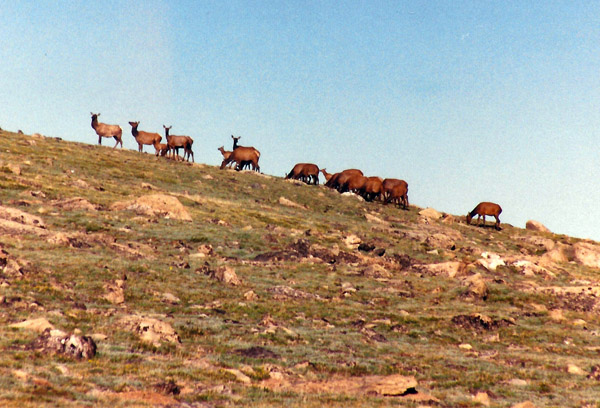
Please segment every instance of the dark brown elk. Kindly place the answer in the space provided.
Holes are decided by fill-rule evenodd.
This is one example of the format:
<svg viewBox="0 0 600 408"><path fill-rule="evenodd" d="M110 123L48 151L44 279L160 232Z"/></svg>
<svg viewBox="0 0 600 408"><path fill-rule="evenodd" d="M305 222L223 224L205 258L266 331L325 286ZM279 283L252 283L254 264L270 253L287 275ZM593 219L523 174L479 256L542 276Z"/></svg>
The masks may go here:
<svg viewBox="0 0 600 408"><path fill-rule="evenodd" d="M172 126L167 127L163 125L165 131L165 135L167 143L167 150L172 152L171 156L174 160L176 155L179 156L178 152L180 148L184 148L184 154L183 159L189 161L190 157L192 158L192 162L194 162L194 155L192 150L193 140L190 136L169 135L169 132Z"/></svg>
<svg viewBox="0 0 600 408"><path fill-rule="evenodd" d="M236 169L237 171L241 170L243 165L248 162L252 165L252 169L256 171L260 171L260 168L258 164L260 153L255 148L251 147L238 147L232 151L228 158L224 159L220 167L221 170L228 164L232 162L236 162Z"/></svg>
<svg viewBox="0 0 600 408"><path fill-rule="evenodd" d="M98 144L101 145L102 137L113 137L116 141L115 148L120 144L122 149L123 146L122 141L122 128L118 125L110 125L103 123L98 122L98 118L100 115L100 113L97 114L91 113L92 122L91 123L92 128L93 128L98 136Z"/></svg>
<svg viewBox="0 0 600 408"><path fill-rule="evenodd" d="M308 184L311 184L311 181L316 185L320 183L318 177L319 173L319 169L317 165L310 163L298 163L292 169L288 175L287 173L286 179L290 179L300 180Z"/></svg>
<svg viewBox="0 0 600 408"><path fill-rule="evenodd" d="M409 205L408 200L408 185L405 181L404 183L399 183L394 185L388 192L388 196L385 202L387 203L391 202L403 207L403 209L407 210Z"/></svg>
<svg viewBox="0 0 600 408"><path fill-rule="evenodd" d="M327 182L325 185L328 187L336 189L341 192L344 192L343 187L347 182L349 178L353 175L363 175L362 171L357 169L348 169L338 173L334 174Z"/></svg>
<svg viewBox="0 0 600 408"><path fill-rule="evenodd" d="M139 131L138 128L140 122L128 122L132 127L132 134L136 140L138 144L138 151L143 153L143 145L150 145L155 146L155 150L158 143L159 145L162 138L158 133L154 133L143 131Z"/></svg>
<svg viewBox="0 0 600 408"><path fill-rule="evenodd" d="M383 192L383 180L379 177L368 177L366 182L358 192L366 201L372 201L376 199L381 197Z"/></svg>
<svg viewBox="0 0 600 408"><path fill-rule="evenodd" d="M494 228L497 230L500 230L500 221L499 216L502 212L502 208L497 204L489 202L480 202L466 217L467 224L470 224L472 219L476 215L478 215L478 224L480 224L481 219L483 216L483 225L485 228L485 217L489 215L495 217L496 221Z"/></svg>
<svg viewBox="0 0 600 408"><path fill-rule="evenodd" d="M383 187L383 197L384 201L386 204L390 202L391 193L393 188L394 188L398 185L404 185L406 189L407 192L408 190L408 185L406 181L398 179L392 178L385 178L382 183ZM408 202L407 201L406 206L408 206Z"/></svg>

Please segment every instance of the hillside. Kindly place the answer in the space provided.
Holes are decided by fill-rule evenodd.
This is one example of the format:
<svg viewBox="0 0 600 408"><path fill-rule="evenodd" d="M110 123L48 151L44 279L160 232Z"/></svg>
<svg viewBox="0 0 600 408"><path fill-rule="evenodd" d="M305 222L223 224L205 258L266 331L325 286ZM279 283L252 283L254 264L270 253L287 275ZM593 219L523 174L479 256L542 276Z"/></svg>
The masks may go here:
<svg viewBox="0 0 600 408"><path fill-rule="evenodd" d="M417 207L408 211L339 194L322 186L309 186L275 177L170 161L150 154L1 131L0 136L0 312L0 406L19 407L62 406L274 407L278 406L533 407L600 407L600 244L503 225L502 231L466 225L462 216L421 215Z"/></svg>

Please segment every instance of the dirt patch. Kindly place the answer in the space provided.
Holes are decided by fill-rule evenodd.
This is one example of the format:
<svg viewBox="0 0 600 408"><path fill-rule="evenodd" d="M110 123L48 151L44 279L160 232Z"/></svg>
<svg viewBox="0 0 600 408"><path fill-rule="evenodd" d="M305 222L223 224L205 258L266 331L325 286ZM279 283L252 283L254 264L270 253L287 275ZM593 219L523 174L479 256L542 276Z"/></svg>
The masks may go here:
<svg viewBox="0 0 600 408"><path fill-rule="evenodd" d="M270 292L275 300L296 299L307 299L324 300L321 296L314 294L291 288L290 286L279 285L268 289L268 292Z"/></svg>

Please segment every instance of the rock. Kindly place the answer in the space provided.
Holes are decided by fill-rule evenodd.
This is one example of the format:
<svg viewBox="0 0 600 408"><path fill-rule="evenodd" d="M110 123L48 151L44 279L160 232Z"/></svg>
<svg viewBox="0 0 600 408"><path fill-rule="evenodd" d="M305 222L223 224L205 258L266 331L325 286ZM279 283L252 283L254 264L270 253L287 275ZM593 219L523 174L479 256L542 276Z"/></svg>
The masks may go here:
<svg viewBox="0 0 600 408"><path fill-rule="evenodd" d="M246 375L240 371L236 369L225 369L224 371L229 373L235 376L238 381L245 384L251 384L252 382L250 378Z"/></svg>
<svg viewBox="0 0 600 408"><path fill-rule="evenodd" d="M548 278L554 278L555 274L547 269L541 266L537 265L530 261L526 260L519 260L511 263L512 267L513 266L522 273L527 276L533 276L540 275L544 276Z"/></svg>
<svg viewBox="0 0 600 408"><path fill-rule="evenodd" d="M22 174L21 173L22 171L20 166L12 163L9 163L4 166L4 168L5 168L9 171L18 176Z"/></svg>
<svg viewBox="0 0 600 408"><path fill-rule="evenodd" d="M152 194L137 198L136 200L130 201L116 202L112 204L110 208L113 210L132 210L139 214L151 216L163 216L167 218L185 221L193 221L187 210L176 197L164 194Z"/></svg>
<svg viewBox="0 0 600 408"><path fill-rule="evenodd" d="M283 197L280 197L278 201L280 205L295 208L307 209L307 207L296 203L282 196Z"/></svg>
<svg viewBox="0 0 600 408"><path fill-rule="evenodd" d="M424 216L423 217L435 220L442 218L442 214L436 210L432 208L428 208L421 210L418 215Z"/></svg>
<svg viewBox="0 0 600 408"><path fill-rule="evenodd" d="M79 359L88 359L93 358L96 354L97 348L96 344L92 338L87 336L82 336L78 334L67 334L59 330L54 330L46 329L38 339L33 344L34 348L54 353L67 355Z"/></svg>
<svg viewBox="0 0 600 408"><path fill-rule="evenodd" d="M573 260L579 264L592 268L600 268L600 246L585 242L578 242L572 246L573 250Z"/></svg>
<svg viewBox="0 0 600 408"><path fill-rule="evenodd" d="M73 197L75 198L70 198L54 202L53 205L59 208L70 211L75 210L97 211L98 208L87 200L81 197Z"/></svg>
<svg viewBox="0 0 600 408"><path fill-rule="evenodd" d="M382 266L378 264L372 264L362 271L363 276L371 278L391 278L392 274Z"/></svg>
<svg viewBox="0 0 600 408"><path fill-rule="evenodd" d="M19 328L23 328L32 330L41 333L48 329L49 330L54 329L54 327L47 319L43 318L30 319L19 323L11 324L10 327Z"/></svg>
<svg viewBox="0 0 600 408"><path fill-rule="evenodd" d="M594 365L596 366L592 366L590 374L586 377L589 379L592 379L598 381L600 381L600 365Z"/></svg>
<svg viewBox="0 0 600 408"><path fill-rule="evenodd" d="M425 243L431 247L445 249L450 250L454 250L456 247L455 242L450 238L444 234L440 233L436 233L431 235L426 238Z"/></svg>
<svg viewBox="0 0 600 408"><path fill-rule="evenodd" d="M546 265L550 265L558 263L565 263L569 262L569 259L572 258L573 249L571 245L567 245L560 243L556 243L553 248L547 251L540 259L541 262Z"/></svg>
<svg viewBox="0 0 600 408"><path fill-rule="evenodd" d="M362 242L362 240L357 236L352 234L350 235L349 235L344 238L344 242L347 247L353 249L357 249L358 247Z"/></svg>
<svg viewBox="0 0 600 408"><path fill-rule="evenodd" d="M563 314L563 311L560 309L554 309L550 311L549 311L548 315L550 318L552 320L556 322L564 321L566 319Z"/></svg>
<svg viewBox="0 0 600 408"><path fill-rule="evenodd" d="M474 396L473 397L473 401L482 405L487 406L485 407L490 406L490 401L489 396L487 393L483 392L479 392Z"/></svg>
<svg viewBox="0 0 600 408"><path fill-rule="evenodd" d="M498 254L486 252L481 253L482 258L476 262L481 265L485 268L490 271L495 271L498 266L503 266L507 264L505 262Z"/></svg>
<svg viewBox="0 0 600 408"><path fill-rule="evenodd" d="M234 269L228 266L222 266L213 271L211 271L210 275L212 278L224 283L229 284L236 286L241 284L240 280L237 276Z"/></svg>
<svg viewBox="0 0 600 408"><path fill-rule="evenodd" d="M455 277L462 274L466 269L467 265L465 263L457 261L452 261L443 263L431 264L419 265L419 268L423 269L435 275L446 275L451 278Z"/></svg>
<svg viewBox="0 0 600 408"><path fill-rule="evenodd" d="M180 299L174 295L170 293L167 292L162 294L162 301L166 303L168 303L172 305L176 305L180 303Z"/></svg>
<svg viewBox="0 0 600 408"><path fill-rule="evenodd" d="M520 387L524 387L529 385L529 382L525 380L519 379L513 379L509 381L509 383L510 385Z"/></svg>
<svg viewBox="0 0 600 408"><path fill-rule="evenodd" d="M536 408L536 406L530 401L524 401L526 402L519 403L512 406L511 408Z"/></svg>
<svg viewBox="0 0 600 408"><path fill-rule="evenodd" d="M526 222L526 229L528 230L540 232L546 232L550 233L551 231L546 227L538 221L530 220Z"/></svg>
<svg viewBox="0 0 600 408"><path fill-rule="evenodd" d="M44 221L39 217L30 214L15 208L0 206L0 218L11 221L30 226L41 228L46 228Z"/></svg>
<svg viewBox="0 0 600 408"><path fill-rule="evenodd" d="M162 341L177 344L181 343L179 336L170 324L157 319L138 315L130 315L122 318L121 323L138 335L142 341L153 344L155 347L159 347Z"/></svg>
<svg viewBox="0 0 600 408"><path fill-rule="evenodd" d="M267 291L273 294L273 298L277 300L283 300L291 298L294 299L314 299L321 300L322 298L318 295L313 294L292 288L288 286L280 285L267 289Z"/></svg>
<svg viewBox="0 0 600 408"><path fill-rule="evenodd" d="M468 291L468 295L481 299L485 300L489 293L487 285L484 280L481 274L477 273L477 274L467 277L464 282L467 287Z"/></svg>
<svg viewBox="0 0 600 408"><path fill-rule="evenodd" d="M567 368L567 372L571 374L583 376L587 375L587 373L575 364L568 364Z"/></svg>
<svg viewBox="0 0 600 408"><path fill-rule="evenodd" d="M455 217L452 215L448 214L444 214L441 220L442 223L447 224L452 224L456 222Z"/></svg>
<svg viewBox="0 0 600 408"><path fill-rule="evenodd" d="M104 289L108 292L102 297L107 300L111 303L119 305L125 303L125 294L124 296L125 281L119 279L112 283L108 283L104 285Z"/></svg>
<svg viewBox="0 0 600 408"><path fill-rule="evenodd" d="M256 300L259 298L253 290L251 290L244 293L244 299L248 300L246 301L251 301Z"/></svg>

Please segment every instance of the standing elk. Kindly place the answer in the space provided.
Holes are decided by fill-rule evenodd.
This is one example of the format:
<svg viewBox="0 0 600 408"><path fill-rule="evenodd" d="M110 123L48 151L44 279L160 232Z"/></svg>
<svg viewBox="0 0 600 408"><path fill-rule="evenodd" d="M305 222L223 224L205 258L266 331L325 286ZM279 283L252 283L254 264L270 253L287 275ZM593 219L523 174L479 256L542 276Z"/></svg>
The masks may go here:
<svg viewBox="0 0 600 408"><path fill-rule="evenodd" d="M368 177L365 183L359 190L359 194L367 201L372 201L376 199L381 197L383 192L382 179L379 177Z"/></svg>
<svg viewBox="0 0 600 408"><path fill-rule="evenodd" d="M100 113L91 113L92 123L91 121L91 126L95 131L98 136L98 144L101 145L102 137L113 137L116 141L115 148L120 144L122 149L123 146L122 141L122 128L118 125L111 125L103 123L98 122L98 118L100 115Z"/></svg>
<svg viewBox="0 0 600 408"><path fill-rule="evenodd" d="M140 122L130 122L129 123L132 127L132 134L136 140L138 144L138 151L143 153L143 145L150 145L154 146L158 150L155 145L159 144L162 138L158 133L154 133L143 131L138 131L138 126Z"/></svg>
<svg viewBox="0 0 600 408"><path fill-rule="evenodd" d="M310 163L298 163L292 169L288 175L287 173L286 179L290 179L300 180L310 185L312 180L314 185L318 185L319 183L318 174L319 176L319 169L317 165Z"/></svg>
<svg viewBox="0 0 600 408"><path fill-rule="evenodd" d="M231 135L233 142L232 150L236 150L239 147L243 147L238 144L239 139L241 139L241 136L236 137L233 135ZM242 170L246 167L249 169L252 163L251 161L245 161L240 164L239 169ZM260 152L256 149L252 147L256 153L258 157L259 159L260 157Z"/></svg>
<svg viewBox="0 0 600 408"><path fill-rule="evenodd" d="M483 225L485 228L485 215L493 216L496 220L494 227L496 230L500 230L500 221L499 216L502 212L502 208L497 204L489 202L480 202L466 217L467 224L470 224L472 219L476 215L478 215L478 226L483 216Z"/></svg>
<svg viewBox="0 0 600 408"><path fill-rule="evenodd" d="M183 160L187 158L188 162L191 156L193 163L194 161L194 157L192 149L193 139L189 136L168 135L172 126L167 127L163 125L165 131L165 135L167 142L167 150L172 152L172 158L175 159L175 155L179 156L178 155L179 148L184 148L184 153Z"/></svg>
<svg viewBox="0 0 600 408"><path fill-rule="evenodd" d="M384 201L386 204L392 202L399 206L402 206L404 210L407 210L409 205L408 200L408 185L405 181L404 183L398 183L394 185L386 191L387 197Z"/></svg>
<svg viewBox="0 0 600 408"><path fill-rule="evenodd" d="M326 183L325 186L335 189L341 192L344 192L342 188L347 181L350 176L358 174L362 176L363 174L361 170L355 169L348 169L341 172L333 174L330 178Z"/></svg>

